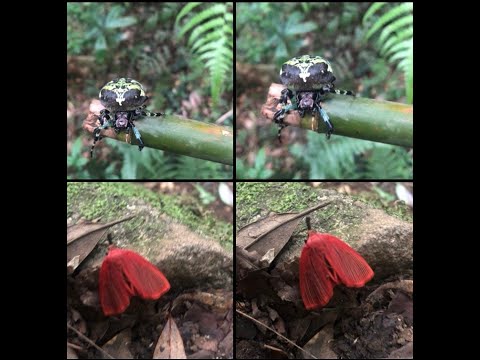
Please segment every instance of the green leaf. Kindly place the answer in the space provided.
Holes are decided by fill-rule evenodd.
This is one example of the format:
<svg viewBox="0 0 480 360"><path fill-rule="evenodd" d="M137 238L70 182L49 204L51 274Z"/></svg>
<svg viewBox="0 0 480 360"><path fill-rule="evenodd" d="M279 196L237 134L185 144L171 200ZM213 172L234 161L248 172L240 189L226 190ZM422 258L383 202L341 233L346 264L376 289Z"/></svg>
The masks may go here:
<svg viewBox="0 0 480 360"><path fill-rule="evenodd" d="M296 24L289 26L287 30L289 35L296 35L303 34L316 30L318 26L317 25L316 23L308 21L303 23Z"/></svg>
<svg viewBox="0 0 480 360"><path fill-rule="evenodd" d="M217 30L222 29L225 22L221 17L217 17L202 24L196 27L192 32L188 40L188 45L191 46L195 40L199 37L204 36L205 33L216 34L219 38L223 32Z"/></svg>
<svg viewBox="0 0 480 360"><path fill-rule="evenodd" d="M87 39L96 38L99 34L99 28L95 27L91 29L85 34L85 38Z"/></svg>
<svg viewBox="0 0 480 360"><path fill-rule="evenodd" d="M376 21L364 37L368 39L375 33L380 29L390 22L395 18L405 13L411 13L413 10L413 3L403 3L393 8L383 15Z"/></svg>
<svg viewBox="0 0 480 360"><path fill-rule="evenodd" d="M401 32L397 35L390 38L385 42L380 50L380 53L384 56L388 57L388 56L391 52L391 48L395 45L405 40L411 39L413 36L413 28L409 28Z"/></svg>
<svg viewBox="0 0 480 360"><path fill-rule="evenodd" d="M184 6L177 16L176 19L175 23L175 27L179 26L178 25L178 23L182 17L189 13L191 10L197 6L202 4L202 2L189 2L188 4Z"/></svg>
<svg viewBox="0 0 480 360"><path fill-rule="evenodd" d="M388 3L384 2L374 2L370 7L365 14L363 18L363 25L366 26L367 24L368 19L378 10L386 4Z"/></svg>
<svg viewBox="0 0 480 360"><path fill-rule="evenodd" d="M199 197L203 205L208 205L215 201L215 196L213 195L202 187L202 186L198 184L194 184L195 187L199 193Z"/></svg>
<svg viewBox="0 0 480 360"><path fill-rule="evenodd" d="M204 44L210 43L211 41L216 40L219 38L219 33L217 32L211 32L196 41L191 47L191 48L193 52L198 51L198 48L202 46Z"/></svg>
<svg viewBox="0 0 480 360"><path fill-rule="evenodd" d="M217 17L195 28L192 32L189 38L188 43L189 46L199 37L203 35L208 32L210 33L208 34L216 34L218 38L219 35L220 37L220 32L214 31L210 32L210 30L217 29L221 28L225 23L224 19Z"/></svg>
<svg viewBox="0 0 480 360"><path fill-rule="evenodd" d="M195 60L201 61L208 70L210 79L210 86L213 105L215 106L220 98L220 93L228 73L231 73L233 58L233 15L229 13L225 4L213 3L209 7L202 10L197 14L194 14L180 27L178 36L184 35L191 30L188 43L195 56ZM182 11L182 17L188 12Z"/></svg>
<svg viewBox="0 0 480 360"><path fill-rule="evenodd" d="M107 44L105 36L103 34L99 34L99 36L96 41L94 47L96 51L105 50L107 49Z"/></svg>
<svg viewBox="0 0 480 360"><path fill-rule="evenodd" d="M257 155L255 159L255 162L254 167L258 169L264 167L266 159L266 155L265 150L266 149L262 148L257 152Z"/></svg>
<svg viewBox="0 0 480 360"><path fill-rule="evenodd" d="M396 20L390 24L385 27L382 31L378 41L379 44L383 44L388 37L395 34L397 32L401 31L403 27L410 28L411 28L413 24L413 16L409 14L409 15L403 17Z"/></svg>
<svg viewBox="0 0 480 360"><path fill-rule="evenodd" d="M124 17L120 18L117 18L107 21L105 27L109 29L120 28L130 26L136 24L137 20L133 17Z"/></svg>
<svg viewBox="0 0 480 360"><path fill-rule="evenodd" d="M195 15L190 19L181 27L179 32L178 37L181 37L192 28L198 24L211 17L215 15L222 15L226 12L226 8L224 4L216 4L208 8Z"/></svg>

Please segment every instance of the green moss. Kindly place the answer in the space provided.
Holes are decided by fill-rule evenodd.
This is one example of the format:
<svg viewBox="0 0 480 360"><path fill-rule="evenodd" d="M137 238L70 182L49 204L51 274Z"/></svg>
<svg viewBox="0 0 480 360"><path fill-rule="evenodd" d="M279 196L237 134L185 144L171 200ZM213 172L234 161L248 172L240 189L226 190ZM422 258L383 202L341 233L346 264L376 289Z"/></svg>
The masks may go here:
<svg viewBox="0 0 480 360"><path fill-rule="evenodd" d="M362 192L357 195L352 197L359 199L373 208L379 209L385 211L389 215L397 218L404 221L411 223L413 222L413 213L411 208L403 202L392 202L395 198L393 195L391 198L385 199L379 194L375 192Z"/></svg>
<svg viewBox="0 0 480 360"><path fill-rule="evenodd" d="M203 211L201 205L192 197L181 197L155 193L138 184L121 182L72 182L67 184L67 218L77 213L80 217L90 220L100 218L106 222L118 219L126 215L126 210L130 210L134 207L151 206L156 209L199 233L204 233L211 238L216 239L228 250L233 249L233 230L230 224L220 221L207 212ZM125 229L134 232L140 231L145 233L154 232L158 234L162 230L157 223L146 223L144 219L136 217L124 224Z"/></svg>
<svg viewBox="0 0 480 360"><path fill-rule="evenodd" d="M245 183L237 182L236 187L236 191L237 209L236 213L237 219L237 230L249 223L255 220L255 216L265 217L268 213L272 211L276 213L301 212L306 210L320 203L323 197L328 194L330 196L337 193L327 190L315 189L302 183L285 183L276 182L266 183L257 183L253 182ZM315 212L311 215L313 224L325 231L332 229L332 221L328 221L337 211L335 206L330 205ZM300 232L307 230L305 224L299 226L297 231Z"/></svg>
<svg viewBox="0 0 480 360"><path fill-rule="evenodd" d="M319 202L315 199L318 195L310 188L301 183L289 182L262 183L260 182L237 182L236 187L236 202L242 206L237 207L237 218L243 219L252 217L266 209L279 213L303 211L308 208Z"/></svg>

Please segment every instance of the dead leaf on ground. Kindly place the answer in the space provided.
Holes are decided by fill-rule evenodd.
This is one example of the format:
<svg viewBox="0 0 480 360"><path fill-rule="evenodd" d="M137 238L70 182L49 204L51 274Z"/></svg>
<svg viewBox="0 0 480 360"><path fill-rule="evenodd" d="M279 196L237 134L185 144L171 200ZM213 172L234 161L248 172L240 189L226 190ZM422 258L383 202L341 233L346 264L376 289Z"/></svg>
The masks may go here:
<svg viewBox="0 0 480 360"><path fill-rule="evenodd" d="M300 213L295 212L293 213L271 214L269 216L247 225L238 231L236 241L236 245L241 248L250 252L256 251L260 258L264 257L267 252L273 250L274 256L270 263L275 259L291 237L295 229L304 216L316 210L329 205L332 201L327 201L304 211ZM268 258L272 259L272 255Z"/></svg>
<svg viewBox="0 0 480 360"><path fill-rule="evenodd" d="M118 334L103 346L102 349L112 356L117 359L133 359L134 357L131 352L129 348L130 342L131 344L131 339L132 333L130 328L128 328Z"/></svg>
<svg viewBox="0 0 480 360"><path fill-rule="evenodd" d="M71 274L83 261L88 256L98 243L108 229L109 228L116 224L132 219L136 215L132 215L121 219L104 224L87 221L83 221L71 226L67 226L67 274Z"/></svg>
<svg viewBox="0 0 480 360"><path fill-rule="evenodd" d="M158 341L153 355L153 359L186 359L187 357L184 348L184 344L177 326L175 322L170 315L161 334Z"/></svg>
<svg viewBox="0 0 480 360"><path fill-rule="evenodd" d="M317 359L337 359L338 357L332 349L331 346L331 341L333 341L334 330L333 323L328 323L325 327L309 340L307 344L303 348L307 351L316 356ZM305 359L311 359L312 357L307 354L302 352L300 355Z"/></svg>

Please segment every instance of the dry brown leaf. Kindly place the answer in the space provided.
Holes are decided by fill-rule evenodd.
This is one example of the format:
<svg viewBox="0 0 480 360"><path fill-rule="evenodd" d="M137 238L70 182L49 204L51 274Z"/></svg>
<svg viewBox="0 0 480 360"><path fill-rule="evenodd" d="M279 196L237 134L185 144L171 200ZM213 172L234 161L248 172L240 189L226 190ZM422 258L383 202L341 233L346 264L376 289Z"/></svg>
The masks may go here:
<svg viewBox="0 0 480 360"><path fill-rule="evenodd" d="M228 333L220 343L218 346L218 352L219 350L221 356L225 357L232 353L233 349L233 329L228 332Z"/></svg>
<svg viewBox="0 0 480 360"><path fill-rule="evenodd" d="M121 332L114 337L101 348L116 359L133 359L134 357L129 348L131 341L132 332L130 328Z"/></svg>
<svg viewBox="0 0 480 360"><path fill-rule="evenodd" d="M236 241L236 245L241 248L250 252L257 251L260 260L272 248L276 258L292 235L298 224L304 216L318 209L328 205L332 202L327 201L300 213L271 214L267 217L247 225L238 231Z"/></svg>
<svg viewBox="0 0 480 360"><path fill-rule="evenodd" d="M327 325L313 337L307 342L303 348L308 351L312 354L316 356L317 359L336 359L339 357L333 351L331 347L334 332L333 323ZM302 352L298 354L304 359L311 359L312 357Z"/></svg>
<svg viewBox="0 0 480 360"><path fill-rule="evenodd" d="M186 359L187 357L184 348L184 344L177 326L173 318L170 315L160 336L154 351L153 359Z"/></svg>
<svg viewBox="0 0 480 360"><path fill-rule="evenodd" d="M83 221L71 226L67 226L67 274L71 274L83 261L90 253L92 251L108 229L109 228L114 225L131 219L135 216L132 215L113 222L105 223L107 224L94 223L87 221Z"/></svg>

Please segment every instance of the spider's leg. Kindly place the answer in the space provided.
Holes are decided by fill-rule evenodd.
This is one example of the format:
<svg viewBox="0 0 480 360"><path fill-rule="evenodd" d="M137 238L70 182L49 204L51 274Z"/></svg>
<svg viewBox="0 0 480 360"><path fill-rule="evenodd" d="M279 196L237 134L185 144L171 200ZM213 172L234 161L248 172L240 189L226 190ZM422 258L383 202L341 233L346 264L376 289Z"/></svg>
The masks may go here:
<svg viewBox="0 0 480 360"><path fill-rule="evenodd" d="M290 109L292 109L293 105L288 105L287 107L287 103L288 99L292 100L294 96L292 91L286 88L281 91L281 96L279 100L279 104L282 104L282 109L276 111L273 117L274 122L278 124L282 122L285 115Z"/></svg>
<svg viewBox="0 0 480 360"><path fill-rule="evenodd" d="M288 126L288 124L283 123L283 117L284 119L286 112L287 114L290 109L295 110L297 106L290 104L286 106L285 106L280 110L279 110L274 114L274 118L273 118L275 122L278 126L279 127L277 135L277 137L280 143L282 143L281 138L281 133L284 128Z"/></svg>
<svg viewBox="0 0 480 360"><path fill-rule="evenodd" d="M96 127L93 131L93 139L94 141L92 146L91 147L91 152L90 150L91 156L92 159L93 157L93 150L98 140L99 142L102 138L102 136L100 134L103 129L107 129L113 126L113 125L110 120L105 120L107 121L99 121L103 124L100 126Z"/></svg>
<svg viewBox="0 0 480 360"><path fill-rule="evenodd" d="M125 139L126 143L131 144L131 128L129 127L126 132Z"/></svg>
<svg viewBox="0 0 480 360"><path fill-rule="evenodd" d="M102 109L98 118L101 125L95 128L93 132L93 136L94 140L93 144L91 148L91 158L93 158L93 150L95 146L97 141L99 141L103 138L100 134L102 129L108 129L108 128L113 126L113 120L111 116L110 117L110 113L111 112L106 109Z"/></svg>
<svg viewBox="0 0 480 360"><path fill-rule="evenodd" d="M158 112L160 113L152 112L145 110L146 106L144 105L143 105L141 106L135 110L135 115L146 116L150 116L155 117L165 115L164 113Z"/></svg>
<svg viewBox="0 0 480 360"><path fill-rule="evenodd" d="M278 139L281 144L282 142L281 137L281 133L284 128L288 126L288 125L283 123L279 123L278 125L278 129L277 138Z"/></svg>
<svg viewBox="0 0 480 360"><path fill-rule="evenodd" d="M326 136L328 140L334 131L334 129L333 125L330 120L328 115L322 107L317 103L315 103L315 110L319 113L327 127Z"/></svg>
<svg viewBox="0 0 480 360"><path fill-rule="evenodd" d="M330 87L329 92L332 93L340 95L346 95L355 96L355 94L351 91L337 89L331 88Z"/></svg>
<svg viewBox="0 0 480 360"><path fill-rule="evenodd" d="M278 130L277 137L280 143L282 143L281 138L281 133L284 128L288 126L288 124L283 124L283 120L285 116L289 110L293 109L293 110L297 108L295 104L293 104L293 100L294 96L293 92L289 89L282 89L280 100L279 98L279 103L282 104L282 108L280 110L276 111L273 117L273 121L277 124L279 128ZM288 99L290 99L291 103L290 105L287 105Z"/></svg>
<svg viewBox="0 0 480 360"><path fill-rule="evenodd" d="M144 144L141 138L140 132L138 130L132 122L131 125L132 128L135 136L137 140L139 143L139 151L140 151L144 148Z"/></svg>

